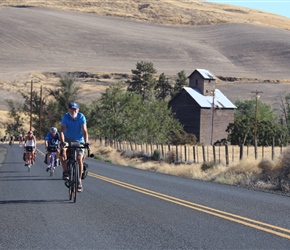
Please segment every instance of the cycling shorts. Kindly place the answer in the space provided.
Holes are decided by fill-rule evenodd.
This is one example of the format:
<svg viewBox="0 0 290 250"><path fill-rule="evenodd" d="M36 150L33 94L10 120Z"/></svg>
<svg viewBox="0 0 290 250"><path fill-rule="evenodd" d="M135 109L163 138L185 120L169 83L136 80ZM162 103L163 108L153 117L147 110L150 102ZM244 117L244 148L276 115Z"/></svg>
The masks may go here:
<svg viewBox="0 0 290 250"><path fill-rule="evenodd" d="M49 146L48 148L47 146L47 151L50 152L57 152L58 150L59 149L55 146Z"/></svg>
<svg viewBox="0 0 290 250"><path fill-rule="evenodd" d="M34 151L34 147L30 146L26 146L25 148L26 152L33 152Z"/></svg>

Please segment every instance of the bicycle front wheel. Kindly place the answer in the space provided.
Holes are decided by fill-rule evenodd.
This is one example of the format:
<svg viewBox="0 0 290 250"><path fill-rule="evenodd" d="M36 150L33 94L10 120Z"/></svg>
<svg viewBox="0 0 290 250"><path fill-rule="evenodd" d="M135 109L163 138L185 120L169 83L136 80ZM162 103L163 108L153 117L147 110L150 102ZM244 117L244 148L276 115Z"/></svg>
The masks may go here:
<svg viewBox="0 0 290 250"><path fill-rule="evenodd" d="M73 182L73 171L71 163L69 161L67 168L68 166L69 176L69 181L68 179L69 185L69 200L72 200L73 191L74 187Z"/></svg>
<svg viewBox="0 0 290 250"><path fill-rule="evenodd" d="M54 160L54 155L51 155L50 164L50 176L52 177L54 174L54 168L55 170L54 162L55 158Z"/></svg>
<svg viewBox="0 0 290 250"><path fill-rule="evenodd" d="M74 163L74 168L73 166L74 172L74 202L76 202L77 189L78 185L78 179L79 173L78 164Z"/></svg>

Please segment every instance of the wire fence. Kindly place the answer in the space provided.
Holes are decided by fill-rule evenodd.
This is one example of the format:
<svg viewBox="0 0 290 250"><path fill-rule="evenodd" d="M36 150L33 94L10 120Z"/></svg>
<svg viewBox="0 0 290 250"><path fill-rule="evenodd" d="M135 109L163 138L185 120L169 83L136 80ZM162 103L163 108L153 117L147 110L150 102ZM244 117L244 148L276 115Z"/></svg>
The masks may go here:
<svg viewBox="0 0 290 250"><path fill-rule="evenodd" d="M141 155L145 155L152 158L156 154L158 155L158 159L173 163L210 163L208 162L222 163L228 165L232 163L237 163L241 160L245 159L250 160L257 160L265 158L275 160L285 151L286 147L280 146L263 146L257 147L253 146L221 145L223 146L201 145L169 145L146 143L138 143L115 140L105 140L99 139L98 142L101 146L110 146L119 151L131 151L140 152Z"/></svg>

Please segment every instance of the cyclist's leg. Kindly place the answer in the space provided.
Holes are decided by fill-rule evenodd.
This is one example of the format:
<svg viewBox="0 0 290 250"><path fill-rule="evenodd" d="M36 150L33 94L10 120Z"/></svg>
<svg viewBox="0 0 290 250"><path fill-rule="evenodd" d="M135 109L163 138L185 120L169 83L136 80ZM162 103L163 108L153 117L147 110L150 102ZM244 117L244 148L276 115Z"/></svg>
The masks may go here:
<svg viewBox="0 0 290 250"><path fill-rule="evenodd" d="M51 152L48 150L50 149L48 149L46 157L47 157L46 161L48 165L46 171L47 172L48 172L51 166Z"/></svg>
<svg viewBox="0 0 290 250"><path fill-rule="evenodd" d="M62 164L63 172L63 179L66 180L68 176L67 161L67 150L68 149L64 148L61 150L60 159Z"/></svg>
<svg viewBox="0 0 290 250"><path fill-rule="evenodd" d="M25 165L26 167L29 163L28 164L29 160L29 147L26 147L25 158Z"/></svg>
<svg viewBox="0 0 290 250"><path fill-rule="evenodd" d="M81 175L82 177L83 169L83 165L84 151L83 149L79 149L77 152L77 160L79 168L78 184L78 192L82 192L83 191L82 182Z"/></svg>

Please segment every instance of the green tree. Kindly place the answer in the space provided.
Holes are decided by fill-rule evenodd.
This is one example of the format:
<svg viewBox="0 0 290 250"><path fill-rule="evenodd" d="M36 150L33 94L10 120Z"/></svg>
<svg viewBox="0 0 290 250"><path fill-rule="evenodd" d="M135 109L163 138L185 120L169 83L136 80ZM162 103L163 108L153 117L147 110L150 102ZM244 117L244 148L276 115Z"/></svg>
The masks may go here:
<svg viewBox="0 0 290 250"><path fill-rule="evenodd" d="M239 100L235 102L237 108L235 112L234 123L230 124L229 125L226 131L229 133L229 139L231 143L236 145L241 144L254 145L254 130L256 125L257 131L257 135L258 145L271 145L272 143L273 137L279 138L281 133L282 129L279 123L279 119L272 109L270 105L264 103L260 100L257 100L257 125L255 122L256 104L256 100Z"/></svg>
<svg viewBox="0 0 290 250"><path fill-rule="evenodd" d="M71 75L64 75L60 80L60 88L52 89L47 89L49 95L54 97L54 98L57 103L57 107L56 120L60 120L63 114L67 112L69 102L74 102L77 100L78 96L78 91L80 90L80 86L76 86L75 81L69 76Z"/></svg>
<svg viewBox="0 0 290 250"><path fill-rule="evenodd" d="M152 62L147 62L141 61L136 64L136 69L132 71L133 76L131 81L127 82L129 83L127 90L129 92L131 92L142 95L143 100L147 98L148 95L155 86L156 84L156 78L155 76L157 72Z"/></svg>
<svg viewBox="0 0 290 250"><path fill-rule="evenodd" d="M170 92L171 94L172 87L169 82L164 73L162 73L159 77L159 78L156 85L155 86L154 91L155 89L155 95L157 99L161 99L165 100L168 97L170 97Z"/></svg>
<svg viewBox="0 0 290 250"><path fill-rule="evenodd" d="M183 70L179 72L178 71L177 77L178 77L173 88L172 93L172 97L174 96L181 91L183 87L188 86L188 79L186 75L184 70Z"/></svg>
<svg viewBox="0 0 290 250"><path fill-rule="evenodd" d="M118 85L109 87L99 100L93 103L95 106L90 116L94 125L91 129L98 131L99 135L105 136L112 139L118 139L134 141L153 142L165 142L169 139L169 135L172 131L176 132L182 129L180 123L174 119L171 111L168 107L168 103L166 101L156 100L152 94L150 96L150 100L143 101L141 95L124 91L122 86Z"/></svg>
<svg viewBox="0 0 290 250"><path fill-rule="evenodd" d="M10 134L17 135L17 134L24 133L24 129L23 127L24 123L24 119L21 117L22 109L22 105L19 103L15 103L11 100L6 100L9 110L8 114L12 121L10 122L5 123L6 129L6 131L5 132Z"/></svg>

